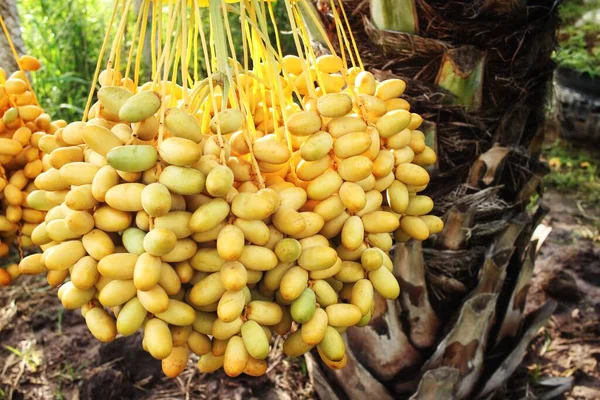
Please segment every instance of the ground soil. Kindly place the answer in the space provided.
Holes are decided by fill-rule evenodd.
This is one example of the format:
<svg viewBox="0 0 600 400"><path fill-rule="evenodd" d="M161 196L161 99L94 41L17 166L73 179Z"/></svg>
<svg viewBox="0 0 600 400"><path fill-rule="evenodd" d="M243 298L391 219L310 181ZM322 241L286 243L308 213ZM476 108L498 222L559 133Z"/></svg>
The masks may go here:
<svg viewBox="0 0 600 400"><path fill-rule="evenodd" d="M275 343L267 375L262 378L228 378L222 373L211 375L200 374L194 366L198 358L192 358L186 371L176 379L163 378L160 363L142 351L139 335L117 339L114 343L100 345L89 333L79 312L63 310L56 296L56 289L49 289L42 278L19 279L15 286L0 289L0 399L245 399L311 399L316 397L303 361L288 359L282 354L280 341ZM573 389L557 398L590 400L600 398L600 375L598 365L600 354L600 247L597 242L600 213L573 195L549 190L543 199L550 211L543 224L553 229L544 243L535 265L535 274L528 299L528 310L533 309L549 299L557 301L558 307L547 327L542 329L531 345L528 353L512 384L520 383L519 398L543 398L541 393L549 394L545 384L557 382L548 377L572 377Z"/></svg>
<svg viewBox="0 0 600 400"><path fill-rule="evenodd" d="M600 247L599 243L600 211L596 205L588 204L573 194L565 194L550 190L544 196L544 204L551 210L543 222L552 229L536 261L533 281L529 292L527 309L531 310L549 299L557 300L558 306L547 327L541 330L533 342L523 364L528 371L529 382L533 385L549 377L572 377L574 386L570 391L557 398L585 400L600 399Z"/></svg>

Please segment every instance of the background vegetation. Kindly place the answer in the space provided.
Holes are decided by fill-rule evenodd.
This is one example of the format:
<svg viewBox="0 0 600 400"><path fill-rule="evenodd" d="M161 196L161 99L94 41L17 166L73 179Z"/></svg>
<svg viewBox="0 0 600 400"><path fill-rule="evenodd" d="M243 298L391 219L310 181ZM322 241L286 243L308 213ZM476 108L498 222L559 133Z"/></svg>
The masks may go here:
<svg viewBox="0 0 600 400"><path fill-rule="evenodd" d="M70 0L66 1L48 0L22 0L18 2L22 26L24 42L29 53L42 61L42 68L31 76L36 93L44 109L55 118L60 118L70 121L80 119L93 76L99 51L109 17L112 0Z"/></svg>
<svg viewBox="0 0 600 400"><path fill-rule="evenodd" d="M97 60L113 6L113 0L18 0L18 5L24 40L28 52L42 61L42 68L32 75L33 84L42 105L46 111L55 118L73 121L81 118L95 70ZM287 18L277 17L282 40L281 44L284 54L292 53L294 48L292 40L286 33L289 29L289 25L284 23ZM276 16L284 15L283 2L277 2L274 9ZM241 43L239 31L233 30L235 44L241 54ZM133 7L129 16L131 20L129 26L134 26L136 14ZM199 70L204 73L204 61L199 59ZM236 28L239 24L231 23L232 28ZM208 12L202 16L208 21ZM129 49L129 40L125 48ZM236 17L231 15L232 20Z"/></svg>
<svg viewBox="0 0 600 400"><path fill-rule="evenodd" d="M570 0L563 2L560 8L560 16L562 20L562 27L559 32L559 48L554 56L559 67L565 68L588 74L596 79L600 77L600 0ZM550 133L551 139L544 146L544 156L548 162L551 171L545 178L545 184L562 192L568 192L577 193L578 198L594 206L600 204L600 175L599 154L597 146L586 146L584 149L580 143L573 143L557 138L555 134Z"/></svg>
<svg viewBox="0 0 600 400"><path fill-rule="evenodd" d="M563 26L559 33L559 37L560 49L556 52L555 59L560 67L572 69L596 77L600 76L600 0L570 0L564 2L561 6L560 12L563 22Z"/></svg>

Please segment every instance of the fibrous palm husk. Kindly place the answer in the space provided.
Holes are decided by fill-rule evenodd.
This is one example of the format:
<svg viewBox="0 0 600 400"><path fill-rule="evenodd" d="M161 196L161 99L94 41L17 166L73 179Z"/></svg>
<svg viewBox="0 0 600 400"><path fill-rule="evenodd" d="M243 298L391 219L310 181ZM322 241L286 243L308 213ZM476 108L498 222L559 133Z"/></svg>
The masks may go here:
<svg viewBox="0 0 600 400"><path fill-rule="evenodd" d="M421 361L421 355L411 343L402 326L400 319L400 306L394 301L386 300L380 296L376 296L374 310L371 321L367 326L360 328L350 327L347 332L347 339L350 346L354 351L356 358L378 379L382 381L390 381L400 374L404 373Z"/></svg>
<svg viewBox="0 0 600 400"><path fill-rule="evenodd" d="M398 244L395 249L394 266L394 272L400 283L401 292L399 299L407 317L410 329L409 336L414 345L419 348L428 348L434 345L437 340L437 334L440 327L440 321L432 307L429 299L421 241L414 241L406 244Z"/></svg>
<svg viewBox="0 0 600 400"><path fill-rule="evenodd" d="M488 335L493 319L497 298L496 294L485 293L476 295L464 303L457 321L452 325L452 329L445 338L441 341L436 350L422 368L426 371L444 366L457 369L459 373L459 380L454 391L457 398L464 398L472 392L484 368L484 357Z"/></svg>

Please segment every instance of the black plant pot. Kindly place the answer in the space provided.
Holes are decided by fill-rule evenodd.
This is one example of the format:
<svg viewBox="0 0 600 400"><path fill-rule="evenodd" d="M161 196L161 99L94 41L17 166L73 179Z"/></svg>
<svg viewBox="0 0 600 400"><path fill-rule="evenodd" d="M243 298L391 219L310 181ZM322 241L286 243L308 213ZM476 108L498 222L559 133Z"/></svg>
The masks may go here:
<svg viewBox="0 0 600 400"><path fill-rule="evenodd" d="M555 72L556 82L562 86L574 89L584 93L600 97L600 77L591 77L588 73L584 73L574 70L566 68L562 68L558 67Z"/></svg>
<svg viewBox="0 0 600 400"><path fill-rule="evenodd" d="M571 139L598 143L600 140L600 78L593 78L588 74L565 68L558 68L555 72L555 97L557 104L557 115L561 130L561 136L566 139Z"/></svg>

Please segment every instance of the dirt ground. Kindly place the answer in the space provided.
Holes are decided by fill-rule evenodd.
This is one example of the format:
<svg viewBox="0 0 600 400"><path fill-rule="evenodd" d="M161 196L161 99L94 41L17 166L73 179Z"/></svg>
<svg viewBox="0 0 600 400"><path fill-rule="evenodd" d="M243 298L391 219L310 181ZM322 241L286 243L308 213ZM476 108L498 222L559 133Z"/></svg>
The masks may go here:
<svg viewBox="0 0 600 400"><path fill-rule="evenodd" d="M558 302L558 306L548 326L541 331L532 344L524 363L529 373L530 382L535 384L549 377L573 377L574 388L560 398L567 399L600 399L600 247L599 242L600 212L597 208L582 201L573 194L564 194L549 190L544 196L544 203L551 210L543 223L553 229L542 247L535 265L534 276L528 299L528 310L538 306L548 299L553 299Z"/></svg>
<svg viewBox="0 0 600 400"><path fill-rule="evenodd" d="M56 290L49 289L42 278L19 279L17 286L0 288L0 399L265 399L311 399L315 397L303 360L286 359L281 350L281 343L275 343L275 350L270 358L268 374L262 378L228 378L222 373L214 375L201 375L194 366L197 359L191 359L187 370L173 381L162 376L160 363L141 350L140 335L120 339L110 344L100 345L89 333L79 312L63 310L56 296ZM543 224L553 229L545 242L536 262L535 273L528 300L530 310L550 298L560 303L548 327L542 329L532 344L518 375L526 387L526 398L534 399L546 382L554 382L548 377L573 377L574 388L559 399L600 399L600 374L598 364L600 357L600 249L599 242L600 212L570 195L550 190L543 199L550 211Z"/></svg>

